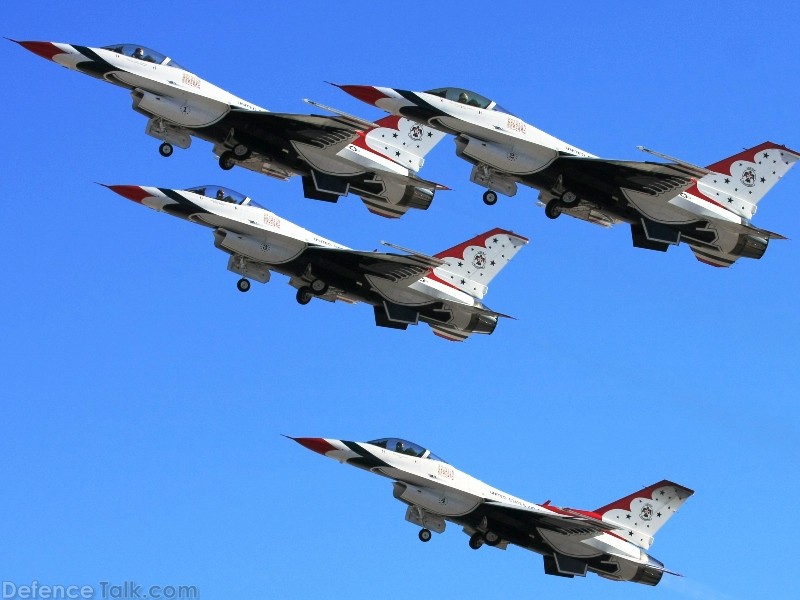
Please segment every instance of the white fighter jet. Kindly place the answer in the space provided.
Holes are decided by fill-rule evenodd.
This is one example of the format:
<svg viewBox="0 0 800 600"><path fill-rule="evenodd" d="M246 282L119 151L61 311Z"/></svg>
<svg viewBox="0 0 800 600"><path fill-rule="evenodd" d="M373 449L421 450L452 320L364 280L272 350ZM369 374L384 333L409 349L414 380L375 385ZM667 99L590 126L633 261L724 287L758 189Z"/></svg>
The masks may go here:
<svg viewBox="0 0 800 600"><path fill-rule="evenodd" d="M519 183L539 190L539 200L549 218L555 219L562 213L596 224L609 227L619 223L629 223L634 247L661 251L685 241L699 260L712 266L728 267L741 257L760 259L771 239L786 239L782 235L754 227L751 222L759 201L798 160L800 153L768 141L703 168L641 147L643 151L670 161L666 163L614 160L600 158L543 132L515 116L488 98L462 88L442 88L419 92L360 85L340 85L341 89L355 97L395 115L400 115L456 136L456 154L474 165L470 181L487 188L483 200L488 204L495 204L498 192L513 197Z"/></svg>
<svg viewBox="0 0 800 600"><path fill-rule="evenodd" d="M436 190L444 187L417 177L425 156L445 135L404 118L390 117L372 123L312 102L316 106L338 114L332 116L274 113L233 95L190 72L165 55L137 44L120 44L99 48L51 42L22 41L17 43L34 53L63 66L130 90L134 109L148 118L146 133L162 141L159 149L162 156L171 156L174 146L189 148L193 136L210 142L222 168L229 169L236 165L283 180L300 174L305 197L334 202L351 192L361 197L369 210L384 217L400 217L410 208L428 209Z"/></svg>
<svg viewBox="0 0 800 600"><path fill-rule="evenodd" d="M323 455L393 480L393 496L407 505L406 520L420 527L419 537L422 542L430 541L433 532L442 533L448 521L460 526L469 537L469 546L475 550L484 545L504 549L511 543L543 555L545 574L566 577L585 576L588 570L608 579L657 585L665 572L674 574L646 552L658 531L694 491L683 486L664 480L592 511L558 507L548 501L542 504L531 503L490 486L453 467L427 449L402 439L384 438L365 443L319 438L291 438L305 447Z"/></svg>
<svg viewBox="0 0 800 600"><path fill-rule="evenodd" d="M329 301L363 302L374 306L375 325L402 330L421 321L427 323L436 335L454 341L464 340L472 333L492 334L502 314L489 309L482 302L491 281L528 240L510 231L494 229L433 256L426 255L384 242L388 246L407 253L403 254L356 251L319 236L276 215L242 194L221 186L199 186L185 190L129 185L108 185L109 189L142 205L213 229L215 246L229 254L228 269L242 276L237 285L242 293L251 289L250 278L266 284L272 271L288 276L290 285L297 288L296 301L306 305L314 296Z"/></svg>

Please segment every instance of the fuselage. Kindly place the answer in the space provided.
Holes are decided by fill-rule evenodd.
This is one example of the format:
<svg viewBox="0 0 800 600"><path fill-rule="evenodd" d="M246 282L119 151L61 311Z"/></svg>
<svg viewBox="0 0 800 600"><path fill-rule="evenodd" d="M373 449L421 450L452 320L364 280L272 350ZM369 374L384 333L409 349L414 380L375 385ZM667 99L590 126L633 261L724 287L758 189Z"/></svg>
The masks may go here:
<svg viewBox="0 0 800 600"><path fill-rule="evenodd" d="M465 528L466 532L471 533L487 527L487 520L491 523L490 528L505 541L544 555L555 550L586 561L591 569L608 578L609 573L602 563L616 560L624 568L624 564L653 567L657 570L663 570L663 565L648 555L644 549L626 540L612 523L608 530L576 539L541 527L532 533L521 528L517 522L495 518L496 506L519 508L529 514L543 517L570 515L602 520L601 516L590 512L559 508L548 503L541 505L524 500L485 483L443 461L428 451L404 440L387 438L367 443L318 438L294 438L302 445L328 457L394 480L394 495L401 501L442 517Z"/></svg>
<svg viewBox="0 0 800 600"><path fill-rule="evenodd" d="M292 278L303 278L309 267L308 249L317 248L351 250L345 246L311 232L269 211L245 196L227 188L211 185L181 190L146 186L116 185L108 187L119 194L151 209L214 229L217 247L231 254L240 254L251 260L267 265L272 270ZM345 292L348 299L376 305L387 299L407 305L423 307L436 301L453 302L469 306L481 305L477 299L432 277L423 277L409 285L395 285L390 281L378 277L366 282L364 276L331 258L325 273L327 281ZM318 271L326 268L316 256L312 267Z"/></svg>
<svg viewBox="0 0 800 600"><path fill-rule="evenodd" d="M482 166L543 192L543 200L568 179L572 190L579 196L595 204L615 220L636 224L643 215L655 221L688 226L702 219L746 225L755 210L739 214L723 203L701 193L692 193L696 186L663 201L648 203L648 198L634 198L641 203L634 209L617 181L571 174L570 167L557 159L567 157L592 159L598 157L574 145L550 135L506 111L494 102L468 91L469 99L460 101L451 97L449 91L457 88L442 88L435 93L409 91L383 87L343 85L342 89L355 97L396 115L402 115L456 136L457 154L474 165Z"/></svg>

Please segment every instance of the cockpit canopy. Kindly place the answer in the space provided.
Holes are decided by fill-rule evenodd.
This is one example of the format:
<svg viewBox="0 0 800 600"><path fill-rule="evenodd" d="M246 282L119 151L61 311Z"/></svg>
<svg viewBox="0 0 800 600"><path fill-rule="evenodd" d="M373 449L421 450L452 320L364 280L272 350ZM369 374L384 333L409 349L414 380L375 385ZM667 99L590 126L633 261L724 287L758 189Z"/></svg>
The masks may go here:
<svg viewBox="0 0 800 600"><path fill-rule="evenodd" d="M465 89L453 87L447 87L429 90L424 93L426 93L471 106L511 114L510 112L491 100L479 94Z"/></svg>
<svg viewBox="0 0 800 600"><path fill-rule="evenodd" d="M234 204L254 206L260 208L265 208L246 196L229 188L216 185L204 185L185 189L186 191L202 195L217 200Z"/></svg>
<svg viewBox="0 0 800 600"><path fill-rule="evenodd" d="M428 450L412 442L397 438L383 438L370 441L368 443L388 450L411 456L446 462L442 459Z"/></svg>
<svg viewBox="0 0 800 600"><path fill-rule="evenodd" d="M107 46L102 48L111 51L151 63L183 69L180 65L165 55L143 46L135 44L118 44Z"/></svg>

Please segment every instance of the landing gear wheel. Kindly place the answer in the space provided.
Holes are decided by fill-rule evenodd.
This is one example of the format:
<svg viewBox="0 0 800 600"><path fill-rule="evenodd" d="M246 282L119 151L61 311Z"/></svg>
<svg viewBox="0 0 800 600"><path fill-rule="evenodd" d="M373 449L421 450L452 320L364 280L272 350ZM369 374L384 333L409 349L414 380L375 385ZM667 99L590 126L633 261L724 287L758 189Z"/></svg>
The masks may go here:
<svg viewBox="0 0 800 600"><path fill-rule="evenodd" d="M560 201L562 206L570 208L574 207L578 205L580 201L579 197L574 192L570 191L565 191L561 196Z"/></svg>
<svg viewBox="0 0 800 600"><path fill-rule="evenodd" d="M488 205L493 205L497 202L498 198L497 193L492 190L487 190L483 195L483 202Z"/></svg>
<svg viewBox="0 0 800 600"><path fill-rule="evenodd" d="M251 152L249 148L242 144L237 144L232 151L237 160L245 160L250 157Z"/></svg>
<svg viewBox="0 0 800 600"><path fill-rule="evenodd" d="M299 304L304 305L309 303L313 297L310 287L304 286L299 288L296 295L296 299Z"/></svg>
<svg viewBox="0 0 800 600"><path fill-rule="evenodd" d="M234 155L231 151L226 151L221 154L219 161L219 166L224 170L230 170L235 166L236 162Z"/></svg>
<svg viewBox="0 0 800 600"><path fill-rule="evenodd" d="M432 536L432 535L431 531L426 528L424 528L419 531L418 536L421 542L427 542L431 540Z"/></svg>
<svg viewBox="0 0 800 600"><path fill-rule="evenodd" d="M173 153L173 146L167 142L163 142L159 147L159 153L164 157L170 157Z"/></svg>
<svg viewBox="0 0 800 600"><path fill-rule="evenodd" d="M311 289L315 295L319 296L324 295L327 291L329 286L326 282L321 279L315 279L311 284Z"/></svg>
<svg viewBox="0 0 800 600"><path fill-rule="evenodd" d="M562 213L559 199L558 201L555 199L548 202L545 206L545 215L550 219L557 219Z"/></svg>
<svg viewBox="0 0 800 600"><path fill-rule="evenodd" d="M469 540L469 544L470 548L476 550L480 548L484 543L484 537L480 532L476 532L471 536Z"/></svg>
<svg viewBox="0 0 800 600"><path fill-rule="evenodd" d="M493 547L498 545L501 541L499 536L495 533L491 531L487 531L483 537L486 544Z"/></svg>
<svg viewBox="0 0 800 600"><path fill-rule="evenodd" d="M251 287L251 283L245 278L241 278L237 283L237 289L241 292L245 292L249 291Z"/></svg>

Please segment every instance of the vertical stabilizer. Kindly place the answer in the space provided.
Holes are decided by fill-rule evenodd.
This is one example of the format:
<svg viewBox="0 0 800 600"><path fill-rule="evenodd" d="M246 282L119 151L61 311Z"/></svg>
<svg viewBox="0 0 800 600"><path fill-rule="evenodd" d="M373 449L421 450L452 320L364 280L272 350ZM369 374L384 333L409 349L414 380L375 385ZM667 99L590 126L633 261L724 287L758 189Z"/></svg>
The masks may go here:
<svg viewBox="0 0 800 600"><path fill-rule="evenodd" d="M480 235L435 255L447 264L435 268L431 276L436 279L480 299L486 295L489 283L510 261L529 240L510 231L497 228Z"/></svg>
<svg viewBox="0 0 800 600"><path fill-rule="evenodd" d="M697 180L696 184L687 190L688 193L707 198L749 221L756 212L757 204L776 183L793 167L800 157L799 153L772 142L765 142L757 146L743 151L708 166L710 173Z"/></svg>
<svg viewBox="0 0 800 600"><path fill-rule="evenodd" d="M655 534L694 492L687 488L675 483L664 480L598 509L594 512L600 515L603 520L623 527L627 529L625 539L646 549L652 545Z"/></svg>

